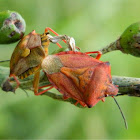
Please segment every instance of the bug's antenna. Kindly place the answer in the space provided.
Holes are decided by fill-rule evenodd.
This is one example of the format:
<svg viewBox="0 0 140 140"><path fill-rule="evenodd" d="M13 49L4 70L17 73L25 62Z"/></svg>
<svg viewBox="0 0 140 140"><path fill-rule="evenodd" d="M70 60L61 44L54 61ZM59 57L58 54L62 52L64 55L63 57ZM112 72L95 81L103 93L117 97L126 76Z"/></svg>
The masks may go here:
<svg viewBox="0 0 140 140"><path fill-rule="evenodd" d="M123 118L125 124L125 128L128 129L128 127L126 119L122 111L120 106L114 96L112 96L112 97L117 105Z"/></svg>
<svg viewBox="0 0 140 140"><path fill-rule="evenodd" d="M1 62L0 60L0 64L2 62L7 62L11 60L2 60Z"/></svg>

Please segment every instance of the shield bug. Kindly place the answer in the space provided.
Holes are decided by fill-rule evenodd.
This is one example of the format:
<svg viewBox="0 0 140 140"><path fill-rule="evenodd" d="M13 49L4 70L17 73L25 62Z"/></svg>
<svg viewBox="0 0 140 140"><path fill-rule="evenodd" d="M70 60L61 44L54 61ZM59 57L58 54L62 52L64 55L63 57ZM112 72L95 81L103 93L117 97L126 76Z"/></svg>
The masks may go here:
<svg viewBox="0 0 140 140"><path fill-rule="evenodd" d="M63 98L65 99L72 98L76 100L75 106L79 103L84 107L86 107L90 108L96 105L100 100L104 102L105 101L105 97L110 96L112 96L116 103L119 109L124 121L126 129L128 128L126 120L124 115L119 105L114 97L115 96L117 95L118 91L118 86L114 85L112 81L111 72L111 68L109 62L103 62L98 59L101 57L101 53L99 51L82 53L80 52L69 51L67 52L63 52L53 55L48 55L42 62L41 66L49 80L51 84L45 86L39 87L39 89L50 86L49 87L49 88L45 90L38 93L35 93L35 95L40 95L49 90L53 88L56 88L59 92L63 94ZM93 53L98 53L98 55L94 58L86 54L91 54Z"/></svg>
<svg viewBox="0 0 140 140"><path fill-rule="evenodd" d="M67 52L63 52L53 55L49 55L43 59L41 66L48 78L51 83L50 87L49 89L54 87L60 91L63 94L64 98L72 98L74 99L83 106L87 106L90 107L94 106L97 102L101 100L104 101L105 97L108 96L114 96L118 93L118 89L117 86L113 85L112 81L111 72L111 68L109 64L109 62L103 62L99 60L100 56L101 56L100 52L91 52L83 53L79 52L69 51ZM97 57L95 58L92 57L88 55L86 55L91 53L98 53ZM39 95L42 94L48 90L48 89L45 90L35 95Z"/></svg>
<svg viewBox="0 0 140 140"><path fill-rule="evenodd" d="M71 38L65 35L60 35L58 34L50 28L46 28L44 33L42 34L41 35L36 33L35 30L30 33L22 38L14 50L10 60L10 73L9 77L13 77L17 83L17 87L16 87L17 89L20 83L16 77L20 78L18 79L23 79L28 77L29 75L34 74L35 74L34 79L33 86L36 87L38 86L38 77L39 77L42 60L48 55L48 47L50 43L50 42L55 43L61 48L61 46L58 42L62 40L67 44L67 39L71 39ZM49 30L58 36L56 36L54 37L49 34L48 30ZM66 40L64 40L65 38Z"/></svg>

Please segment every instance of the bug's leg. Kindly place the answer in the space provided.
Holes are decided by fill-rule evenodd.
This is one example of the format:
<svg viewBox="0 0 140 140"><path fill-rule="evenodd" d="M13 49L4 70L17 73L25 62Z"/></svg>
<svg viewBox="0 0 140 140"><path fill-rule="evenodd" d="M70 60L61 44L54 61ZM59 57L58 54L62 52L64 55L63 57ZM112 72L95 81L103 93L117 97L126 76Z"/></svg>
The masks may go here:
<svg viewBox="0 0 140 140"><path fill-rule="evenodd" d="M40 73L40 71L39 71L35 73L34 78L33 84L34 92L35 95L40 95L49 90L54 87L51 85L51 84L39 87ZM51 86L51 87L38 93L38 89L44 88L45 87L49 87L47 86Z"/></svg>
<svg viewBox="0 0 140 140"><path fill-rule="evenodd" d="M14 89L17 89L19 87L20 83L19 81L14 74L12 74L8 77L13 77L17 84L16 88Z"/></svg>
<svg viewBox="0 0 140 140"><path fill-rule="evenodd" d="M78 101L77 100L74 104L76 107L79 102L80 101Z"/></svg>
<svg viewBox="0 0 140 140"><path fill-rule="evenodd" d="M38 89L39 85L40 73L40 71L36 72L34 75L33 86L34 90L34 94L37 94L38 92L39 87Z"/></svg>
<svg viewBox="0 0 140 140"><path fill-rule="evenodd" d="M46 27L45 30L45 32L48 32L48 29L50 31L57 36L59 36L59 34L49 27Z"/></svg>
<svg viewBox="0 0 140 140"><path fill-rule="evenodd" d="M35 94L36 95L40 95L44 93L53 88L55 87L51 85L52 86L49 85L45 85L47 86L42 86L42 88L45 87L51 86L49 88L40 92ZM39 86L39 88L40 88L40 87Z"/></svg>
<svg viewBox="0 0 140 140"><path fill-rule="evenodd" d="M48 27L46 29L45 27L45 32L48 32L48 29L50 31L57 36L59 36L59 34L52 29ZM62 41L67 44L67 40L66 42L67 36L64 35L59 37L62 38ZM56 43L61 49L62 47L59 43Z"/></svg>
<svg viewBox="0 0 140 140"><path fill-rule="evenodd" d="M45 32L48 32L48 29L50 31L57 36L59 37L57 38L58 37L54 37L54 40L57 41L56 45L57 44L60 48L62 48L60 44L58 42L61 41L61 40L68 45L68 46L71 51L75 51L75 49L76 47L79 51L80 49L80 48L76 46L75 45L75 39L74 41L73 37L70 37L66 35L60 35L52 29L48 27L46 29L45 27Z"/></svg>
<svg viewBox="0 0 140 140"><path fill-rule="evenodd" d="M70 98L71 97L69 97L65 94L63 94L63 99L66 100Z"/></svg>
<svg viewBox="0 0 140 140"><path fill-rule="evenodd" d="M71 51L75 51L75 48L79 49L80 51L79 47L75 46L75 41L73 37L70 37L66 35L60 35L52 29L48 27L46 28L45 29L45 33L49 32L48 31L48 30L55 34L57 37L52 38L52 42L57 44L61 49L62 47L58 42L62 40L62 41L68 45L68 47Z"/></svg>
<svg viewBox="0 0 140 140"><path fill-rule="evenodd" d="M101 102L105 102L105 98L100 99L103 101Z"/></svg>
<svg viewBox="0 0 140 140"><path fill-rule="evenodd" d="M84 107L88 106L84 103L80 101L76 101L75 105L74 103L75 107L79 102L80 104L81 105Z"/></svg>
<svg viewBox="0 0 140 140"><path fill-rule="evenodd" d="M84 107L88 106L84 103L80 101L78 102Z"/></svg>
<svg viewBox="0 0 140 140"><path fill-rule="evenodd" d="M45 32L48 32L48 29L50 31L57 36L59 36L59 34L52 29L48 27L46 29L45 27ZM63 40L64 43L67 43L66 40Z"/></svg>
<svg viewBox="0 0 140 140"><path fill-rule="evenodd" d="M39 89L50 86L52 86L52 84L47 84L49 85L45 85L38 88Z"/></svg>
<svg viewBox="0 0 140 140"><path fill-rule="evenodd" d="M62 46L58 43L56 43L59 48L62 48Z"/></svg>
<svg viewBox="0 0 140 140"><path fill-rule="evenodd" d="M97 53L96 59L100 60L99 59L101 58L102 52L100 51L95 51L93 52L87 52L84 54L90 54Z"/></svg>
<svg viewBox="0 0 140 140"><path fill-rule="evenodd" d="M49 29L49 31L50 31L57 36L59 36L59 34L55 32L55 31L48 27L46 28L45 29L45 33L47 33ZM63 48L62 47L59 43L55 43L57 44L59 48ZM65 41L64 41L65 43L67 42Z"/></svg>

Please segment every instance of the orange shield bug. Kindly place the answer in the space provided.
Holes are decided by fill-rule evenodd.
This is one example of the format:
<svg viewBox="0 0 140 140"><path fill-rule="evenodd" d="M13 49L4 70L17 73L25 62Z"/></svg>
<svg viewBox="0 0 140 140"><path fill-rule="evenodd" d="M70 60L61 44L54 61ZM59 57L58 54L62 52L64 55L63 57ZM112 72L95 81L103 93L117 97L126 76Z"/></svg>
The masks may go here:
<svg viewBox="0 0 140 140"><path fill-rule="evenodd" d="M119 109L124 121L126 129L128 128L126 120L122 111L114 96L116 96L118 92L118 86L114 85L112 81L111 72L111 68L109 62L103 62L98 59L101 57L101 53L99 51L82 53L80 52L69 51L67 52L63 52L53 55L48 55L42 62L41 66L49 80L51 84L45 86L39 87L39 89L50 86L49 87L49 88L45 90L35 94L35 95L39 95L53 88L56 88L59 92L63 94L63 98L65 99L72 98L76 100L77 101L75 104L76 106L79 102L83 107L87 107L86 106L90 108L96 105L100 100L104 102L105 101L105 97L110 96L112 96L116 103ZM94 58L86 54L91 54L93 53L98 53L98 55Z"/></svg>
<svg viewBox="0 0 140 140"><path fill-rule="evenodd" d="M82 106L86 106L90 107L94 106L97 102L101 100L104 101L105 97L108 96L114 96L118 93L118 89L117 86L113 85L111 75L111 69L109 63L110 62L103 62L99 60L101 53L96 51L97 52L89 52L85 53L70 51L66 52L62 52L54 55L50 55L46 57L45 58L42 62L42 68L46 74L51 84L49 89L53 88L54 87L60 91L63 95L65 99L70 98L76 99L78 104L79 102ZM90 54L91 53L98 53L97 57L95 58L92 57L86 54ZM39 95L42 94L47 91L49 90L47 89L35 95Z"/></svg>

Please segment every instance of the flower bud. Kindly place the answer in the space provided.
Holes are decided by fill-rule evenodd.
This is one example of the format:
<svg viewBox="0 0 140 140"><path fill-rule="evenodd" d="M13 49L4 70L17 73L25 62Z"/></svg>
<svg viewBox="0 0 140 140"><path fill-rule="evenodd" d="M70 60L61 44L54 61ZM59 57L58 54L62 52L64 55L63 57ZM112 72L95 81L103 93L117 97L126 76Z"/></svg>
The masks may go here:
<svg viewBox="0 0 140 140"><path fill-rule="evenodd" d="M12 11L7 10L7 11L0 12L0 44L8 44L13 43L19 40L23 37L25 31L26 25L25 21L24 20L19 13Z"/></svg>
<svg viewBox="0 0 140 140"><path fill-rule="evenodd" d="M137 57L140 57L140 22L136 22L138 23L135 23L131 25L124 31L119 40L120 42L119 41L120 45L119 43L119 49L124 53L130 54Z"/></svg>

